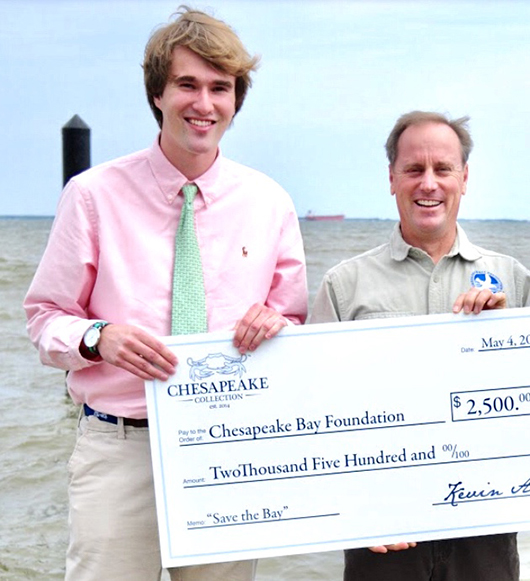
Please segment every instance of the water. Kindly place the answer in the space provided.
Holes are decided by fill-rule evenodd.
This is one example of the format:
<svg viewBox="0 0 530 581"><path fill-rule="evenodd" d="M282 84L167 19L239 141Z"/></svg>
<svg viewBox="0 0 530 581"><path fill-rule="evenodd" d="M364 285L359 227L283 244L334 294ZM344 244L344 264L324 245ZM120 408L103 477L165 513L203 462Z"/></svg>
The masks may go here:
<svg viewBox="0 0 530 581"><path fill-rule="evenodd" d="M21 304L45 245L51 224L49 219L0 219L0 319L2 326L0 349L3 364L0 370L0 452L2 460L0 475L0 492L2 503L0 514L0 579L12 581L31 579L62 580L67 538L66 463L74 443L77 411L65 393L63 372L41 366L35 350L28 341L25 330L25 319ZM341 222L301 222L308 262L308 275L311 303L325 271L338 262L386 241L394 225L391 221L363 220ZM328 552L260 560L257 581L279 581L340 580L342 576L342 552ZM530 222L494 221L472 221L462 223L473 242L514 256L530 267ZM521 560L521 580L530 581L530 533L522 533L519 537Z"/></svg>

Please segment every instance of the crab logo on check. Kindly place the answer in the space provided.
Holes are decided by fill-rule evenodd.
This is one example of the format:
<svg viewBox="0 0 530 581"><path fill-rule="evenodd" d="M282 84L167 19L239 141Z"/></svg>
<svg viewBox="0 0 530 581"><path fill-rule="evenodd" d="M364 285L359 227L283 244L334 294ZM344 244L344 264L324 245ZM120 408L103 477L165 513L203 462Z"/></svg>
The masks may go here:
<svg viewBox="0 0 530 581"><path fill-rule="evenodd" d="M192 381L208 378L215 374L226 375L232 375L241 377L246 370L243 362L247 359L247 355L242 355L238 357L233 357L220 353L214 353L196 361L190 357L187 361L190 368L189 372L189 376Z"/></svg>

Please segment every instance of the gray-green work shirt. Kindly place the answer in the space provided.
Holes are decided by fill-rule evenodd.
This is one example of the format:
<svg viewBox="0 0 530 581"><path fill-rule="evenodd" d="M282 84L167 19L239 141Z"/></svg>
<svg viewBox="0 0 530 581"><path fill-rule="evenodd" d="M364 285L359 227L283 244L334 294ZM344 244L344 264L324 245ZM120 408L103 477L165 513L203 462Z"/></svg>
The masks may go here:
<svg viewBox="0 0 530 581"><path fill-rule="evenodd" d="M457 236L451 251L435 265L427 253L406 243L403 239L398 224L392 234L389 242L343 262L328 271L324 277L316 297L310 323L318 323L444 313L451 312L454 301L460 294L469 290L472 286L506 292L508 308L527 306L530 304L530 271L514 258L473 245L461 227L457 224Z"/></svg>

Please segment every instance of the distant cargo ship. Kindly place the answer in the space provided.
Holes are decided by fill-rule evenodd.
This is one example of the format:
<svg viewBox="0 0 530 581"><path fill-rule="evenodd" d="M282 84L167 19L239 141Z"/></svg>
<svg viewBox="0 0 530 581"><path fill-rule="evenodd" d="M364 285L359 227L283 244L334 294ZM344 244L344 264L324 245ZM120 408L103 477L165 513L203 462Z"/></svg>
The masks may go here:
<svg viewBox="0 0 530 581"><path fill-rule="evenodd" d="M306 215L305 219L311 221L339 221L344 220L345 216L344 214L330 215L321 215L313 214L310 210Z"/></svg>

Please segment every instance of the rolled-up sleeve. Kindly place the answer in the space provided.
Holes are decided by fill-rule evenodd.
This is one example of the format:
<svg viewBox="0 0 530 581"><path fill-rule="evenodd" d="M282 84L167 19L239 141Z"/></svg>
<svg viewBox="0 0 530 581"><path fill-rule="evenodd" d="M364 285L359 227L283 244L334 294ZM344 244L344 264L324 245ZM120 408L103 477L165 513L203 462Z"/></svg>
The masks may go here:
<svg viewBox="0 0 530 581"><path fill-rule="evenodd" d="M90 208L75 183L70 182L64 190L59 203L57 213L44 254L25 299L24 306L27 316L27 328L31 340L38 349L41 361L45 364L67 370L79 369L95 364L83 358L78 349L83 333L91 324L87 306L96 275L98 254L97 234Z"/></svg>

